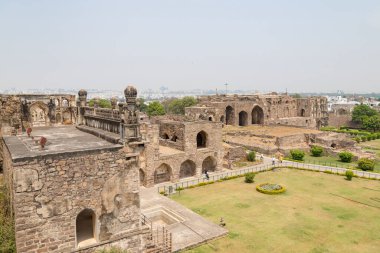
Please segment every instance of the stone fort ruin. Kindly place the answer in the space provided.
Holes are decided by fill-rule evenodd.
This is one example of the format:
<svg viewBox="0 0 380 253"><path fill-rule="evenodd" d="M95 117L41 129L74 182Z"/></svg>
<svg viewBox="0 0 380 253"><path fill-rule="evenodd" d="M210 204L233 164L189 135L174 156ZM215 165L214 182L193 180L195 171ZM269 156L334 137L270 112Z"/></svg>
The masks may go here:
<svg viewBox="0 0 380 253"><path fill-rule="evenodd" d="M222 170L225 157L245 156L245 151L230 145L226 151L223 139L233 145L257 148L264 153L287 151L286 143L296 144L306 148L311 139L315 142L331 145L339 138L324 135L309 129L310 133L303 137L273 133L273 138L269 136L264 127L275 125L295 126L305 128L317 128L327 123L327 104L325 98L296 99L286 95L216 96L200 98L197 106L186 108L186 116L171 116L155 117L142 121L143 115L138 111L136 101L137 89L129 85L124 91L126 103L119 103L113 98L111 109L88 106L87 91L79 90L77 102L74 96L62 95L36 96L29 95L1 96L1 126L0 160L2 164L4 180L10 191L15 224L16 244L18 252L93 252L104 247L115 246L134 252L170 252L172 248L170 233L162 229L158 238L141 210L140 197L140 186L150 187L155 185L199 176L206 171L213 173ZM30 126L33 130L30 137L22 131ZM342 138L341 145L351 145ZM227 134L225 124L232 125ZM248 142L242 144L239 134ZM263 128L262 132L248 127Z"/></svg>
<svg viewBox="0 0 380 253"><path fill-rule="evenodd" d="M294 98L286 94L281 94L274 93L270 94L242 95L219 95L200 97L198 105L186 108L186 115L196 119L200 119L223 122L227 125L243 126L259 124L264 125L282 125L303 127L312 128L318 128L327 125L328 121L327 106L327 99L323 97Z"/></svg>

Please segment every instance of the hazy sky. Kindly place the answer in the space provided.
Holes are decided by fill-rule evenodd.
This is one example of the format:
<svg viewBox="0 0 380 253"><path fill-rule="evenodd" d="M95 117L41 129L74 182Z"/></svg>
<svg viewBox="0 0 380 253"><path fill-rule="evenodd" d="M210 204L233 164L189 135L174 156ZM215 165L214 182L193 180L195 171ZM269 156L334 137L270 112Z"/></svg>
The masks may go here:
<svg viewBox="0 0 380 253"><path fill-rule="evenodd" d="M228 82L231 89L243 89L289 91L315 91L380 92L380 1L352 0L288 0L234 1L212 0L96 1L62 0L32 1L0 0L0 88L78 88L122 89L128 84L133 84L142 89L158 89L161 85L174 89L224 89L223 83Z"/></svg>

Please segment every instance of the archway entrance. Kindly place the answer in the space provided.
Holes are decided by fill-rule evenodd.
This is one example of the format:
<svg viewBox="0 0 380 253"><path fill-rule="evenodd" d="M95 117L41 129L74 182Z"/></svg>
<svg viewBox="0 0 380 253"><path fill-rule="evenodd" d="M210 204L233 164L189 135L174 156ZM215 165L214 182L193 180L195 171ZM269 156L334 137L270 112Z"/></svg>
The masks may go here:
<svg viewBox="0 0 380 253"><path fill-rule="evenodd" d="M227 106L226 109L226 125L233 125L234 123L234 111L233 107L229 106Z"/></svg>
<svg viewBox="0 0 380 253"><path fill-rule="evenodd" d="M206 158L205 158L203 162L202 163L202 173L203 173L207 170L208 172L212 172L216 170L217 165L217 161L214 157L210 156Z"/></svg>
<svg viewBox="0 0 380 253"><path fill-rule="evenodd" d="M223 114L220 118L220 122L224 123L225 116Z"/></svg>
<svg viewBox="0 0 380 253"><path fill-rule="evenodd" d="M187 160L181 164L180 169L179 177L182 178L190 177L195 175L196 173L196 165L193 161L189 160Z"/></svg>
<svg viewBox="0 0 380 253"><path fill-rule="evenodd" d="M197 144L197 148L205 148L207 143L207 134L203 131L202 131L198 133L196 138Z"/></svg>
<svg viewBox="0 0 380 253"><path fill-rule="evenodd" d="M96 243L95 232L95 214L92 210L88 209L85 209L79 213L76 219L76 233L77 243L78 247L81 247Z"/></svg>
<svg viewBox="0 0 380 253"><path fill-rule="evenodd" d="M305 109L301 109L301 117L305 117Z"/></svg>
<svg viewBox="0 0 380 253"><path fill-rule="evenodd" d="M239 114L239 126L244 126L248 125L248 116L247 112L243 111L242 110Z"/></svg>
<svg viewBox="0 0 380 253"><path fill-rule="evenodd" d="M264 116L263 109L260 107L259 106L255 106L252 111L252 124L263 124L264 122Z"/></svg>
<svg viewBox="0 0 380 253"><path fill-rule="evenodd" d="M156 184L170 181L171 177L172 171L170 166L164 163L165 164L161 164L155 171L154 176L154 183Z"/></svg>

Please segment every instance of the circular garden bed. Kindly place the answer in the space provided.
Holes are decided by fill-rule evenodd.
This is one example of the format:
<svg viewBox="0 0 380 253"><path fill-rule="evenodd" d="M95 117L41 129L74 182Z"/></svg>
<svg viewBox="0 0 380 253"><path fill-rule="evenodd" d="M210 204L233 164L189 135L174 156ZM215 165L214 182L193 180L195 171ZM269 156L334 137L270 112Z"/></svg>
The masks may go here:
<svg viewBox="0 0 380 253"><path fill-rule="evenodd" d="M269 183L262 183L264 184L259 184L256 188L256 190L262 193L267 194L279 194L285 192L286 190L285 186L277 184Z"/></svg>

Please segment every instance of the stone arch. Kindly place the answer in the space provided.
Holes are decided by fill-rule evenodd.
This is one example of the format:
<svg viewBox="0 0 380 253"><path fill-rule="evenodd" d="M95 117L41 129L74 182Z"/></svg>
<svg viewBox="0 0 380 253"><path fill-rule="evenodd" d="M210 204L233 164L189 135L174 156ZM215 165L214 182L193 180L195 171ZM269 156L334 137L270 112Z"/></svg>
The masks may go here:
<svg viewBox="0 0 380 253"><path fill-rule="evenodd" d="M301 117L305 117L305 109L301 109L301 114L300 112Z"/></svg>
<svg viewBox="0 0 380 253"><path fill-rule="evenodd" d="M168 134L165 133L162 135L162 139L166 139L165 140L169 139L169 138Z"/></svg>
<svg viewBox="0 0 380 253"><path fill-rule="evenodd" d="M205 158L202 163L202 173L203 173L207 170L209 172L214 172L216 170L217 166L217 161L214 157L210 156L209 156Z"/></svg>
<svg viewBox="0 0 380 253"><path fill-rule="evenodd" d="M205 148L207 145L207 136L206 132L202 131L201 131L197 134L196 138L197 148Z"/></svg>
<svg viewBox="0 0 380 253"><path fill-rule="evenodd" d="M176 142L178 138L176 135L173 135L171 139L171 141Z"/></svg>
<svg viewBox="0 0 380 253"><path fill-rule="evenodd" d="M227 106L225 111L226 117L226 125L233 125L234 123L234 108L231 106Z"/></svg>
<svg viewBox="0 0 380 253"><path fill-rule="evenodd" d="M62 117L63 124L72 124L72 115L70 111L68 110L67 110L63 112Z"/></svg>
<svg viewBox="0 0 380 253"><path fill-rule="evenodd" d="M62 118L60 113L57 113L56 116L56 123L61 123L62 122Z"/></svg>
<svg viewBox="0 0 380 253"><path fill-rule="evenodd" d="M93 210L89 209L84 209L77 215L76 220L76 235L77 245L78 247L85 246L92 244L97 242L95 234L96 222L96 216Z"/></svg>
<svg viewBox="0 0 380 253"><path fill-rule="evenodd" d="M240 111L242 112L239 112L239 126L247 126L248 124L248 113L244 111Z"/></svg>
<svg viewBox="0 0 380 253"><path fill-rule="evenodd" d="M195 176L196 172L196 164L191 160L186 160L181 164L179 174L179 178L183 178Z"/></svg>
<svg viewBox="0 0 380 253"><path fill-rule="evenodd" d="M139 172L140 185L144 185L145 183L145 173L140 167Z"/></svg>
<svg viewBox="0 0 380 253"><path fill-rule="evenodd" d="M157 184L170 181L172 176L172 169L168 164L164 163L157 167L154 173L154 184Z"/></svg>
<svg viewBox="0 0 380 253"><path fill-rule="evenodd" d="M260 106L256 105L252 110L251 117L252 115L252 124L263 124L264 122L264 114L263 110Z"/></svg>
<svg viewBox="0 0 380 253"><path fill-rule="evenodd" d="M61 103L61 107L69 107L70 105L69 100L66 98L62 98Z"/></svg>
<svg viewBox="0 0 380 253"><path fill-rule="evenodd" d="M213 117L211 116L209 116L208 119L209 121L213 121Z"/></svg>
<svg viewBox="0 0 380 253"><path fill-rule="evenodd" d="M49 122L48 113L49 109L47 105L42 102L38 101L31 105L29 110L30 112L31 122L33 126L45 126Z"/></svg>

